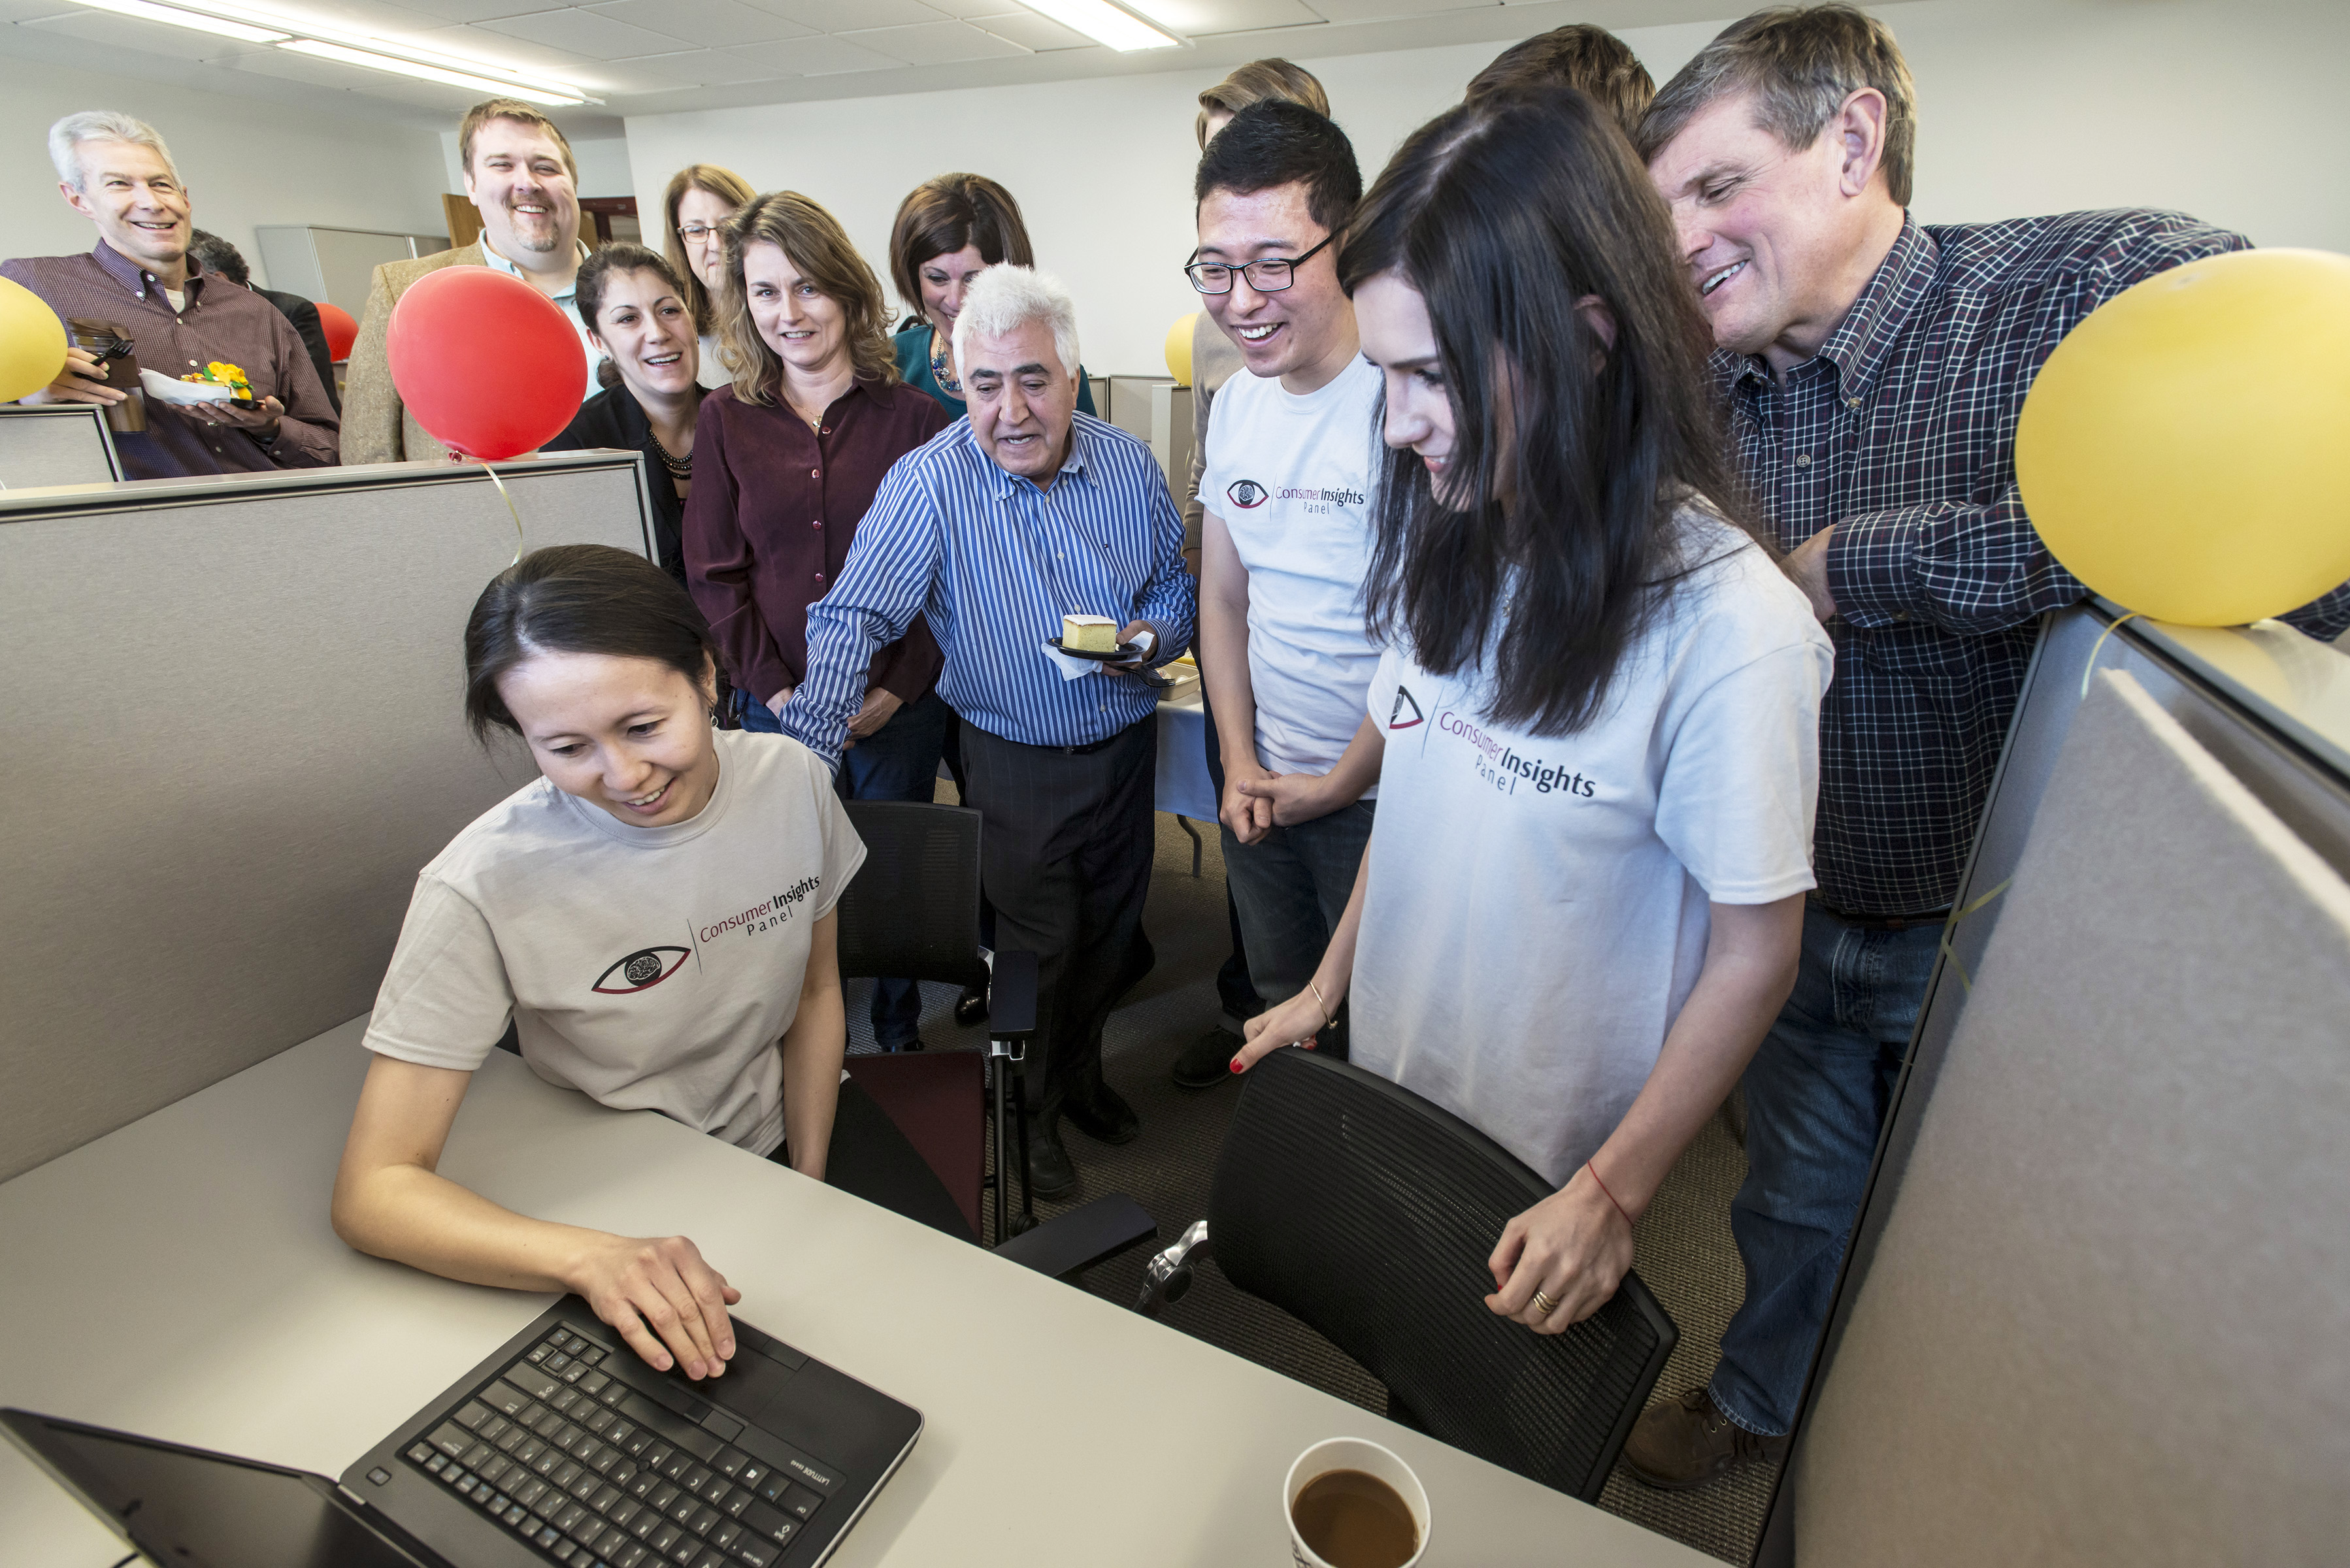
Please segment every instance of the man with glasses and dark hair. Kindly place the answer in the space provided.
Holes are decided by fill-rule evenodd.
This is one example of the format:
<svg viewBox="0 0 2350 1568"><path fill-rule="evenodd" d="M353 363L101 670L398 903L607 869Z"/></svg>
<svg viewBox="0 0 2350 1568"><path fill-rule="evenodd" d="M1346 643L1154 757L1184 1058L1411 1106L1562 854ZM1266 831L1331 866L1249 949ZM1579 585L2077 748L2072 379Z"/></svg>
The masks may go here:
<svg viewBox="0 0 2350 1568"><path fill-rule="evenodd" d="M1360 355L1352 304L1336 282L1335 244L1363 189L1350 142L1327 118L1298 104L1271 99L1243 109L1209 142L1195 181L1199 247L1186 269L1211 319L1238 348L1245 364L1220 390L1204 443L1199 659L1218 724L1223 775L1221 814L1226 866L1255 989L1270 1007L1305 991L1351 893L1372 822L1379 744L1365 716L1366 692L1380 655L1367 639L1358 600L1370 547L1369 500L1379 462L1376 416L1381 377ZM1230 1040L1213 1033L1180 1054L1172 1072L1179 1085L1202 1088L1229 1075ZM1326 1044L1344 1054L1343 1023L1326 1012Z"/></svg>

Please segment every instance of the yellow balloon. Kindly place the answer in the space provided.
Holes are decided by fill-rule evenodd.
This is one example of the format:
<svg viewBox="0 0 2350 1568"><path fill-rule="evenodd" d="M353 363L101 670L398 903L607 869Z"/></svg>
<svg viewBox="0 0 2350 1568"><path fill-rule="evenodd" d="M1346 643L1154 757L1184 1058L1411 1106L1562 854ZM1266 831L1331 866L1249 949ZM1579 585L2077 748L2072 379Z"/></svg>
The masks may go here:
<svg viewBox="0 0 2350 1568"><path fill-rule="evenodd" d="M62 371L67 357L68 344L64 326L51 307L35 294L11 280L0 278L0 401L15 401L53 382Z"/></svg>
<svg viewBox="0 0 2350 1568"><path fill-rule="evenodd" d="M1165 342L1165 360L1170 373L1178 384L1188 387L1191 384L1193 335L1201 315L1195 312L1178 318L1170 328Z"/></svg>
<svg viewBox="0 0 2350 1568"><path fill-rule="evenodd" d="M2303 250L2241 252L2196 261L2140 282L2093 312L2054 350L2027 397L2017 431L2014 467L2033 524L2060 564L2099 594L2154 618L2206 626L2240 625L2301 606L2350 579L2350 255Z"/></svg>

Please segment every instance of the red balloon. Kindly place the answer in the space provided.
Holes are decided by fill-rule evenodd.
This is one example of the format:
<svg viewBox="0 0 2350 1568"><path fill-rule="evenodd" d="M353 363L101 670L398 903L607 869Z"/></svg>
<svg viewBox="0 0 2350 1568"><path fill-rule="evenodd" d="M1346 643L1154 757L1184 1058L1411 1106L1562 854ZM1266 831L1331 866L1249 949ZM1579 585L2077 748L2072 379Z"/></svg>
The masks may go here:
<svg viewBox="0 0 2350 1568"><path fill-rule="evenodd" d="M333 363L348 361L358 335L359 323L347 310L329 302L320 301L316 306Z"/></svg>
<svg viewBox="0 0 2350 1568"><path fill-rule="evenodd" d="M501 460L536 450L566 428L577 412L586 389L587 366L579 337L564 313L528 283L485 266L454 265L428 274L400 296L388 325L387 357L395 389L418 424L453 452L474 459Z"/></svg>

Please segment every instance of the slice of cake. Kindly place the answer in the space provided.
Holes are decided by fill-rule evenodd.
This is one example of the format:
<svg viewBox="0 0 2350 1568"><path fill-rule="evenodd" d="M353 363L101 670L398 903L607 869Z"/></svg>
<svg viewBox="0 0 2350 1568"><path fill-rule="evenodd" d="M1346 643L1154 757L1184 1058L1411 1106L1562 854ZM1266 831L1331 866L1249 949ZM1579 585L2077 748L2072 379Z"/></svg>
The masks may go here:
<svg viewBox="0 0 2350 1568"><path fill-rule="evenodd" d="M1062 646L1069 650L1113 652L1118 649L1118 623L1106 617L1088 615L1064 615Z"/></svg>

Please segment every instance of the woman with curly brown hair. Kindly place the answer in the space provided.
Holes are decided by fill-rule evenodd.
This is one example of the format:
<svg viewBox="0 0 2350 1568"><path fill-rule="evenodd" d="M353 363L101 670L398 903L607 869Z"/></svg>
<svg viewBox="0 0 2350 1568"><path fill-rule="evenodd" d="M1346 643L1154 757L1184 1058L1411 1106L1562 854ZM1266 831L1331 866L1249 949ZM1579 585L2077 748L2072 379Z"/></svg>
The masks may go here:
<svg viewBox="0 0 2350 1568"><path fill-rule="evenodd" d="M689 586L718 638L737 691L736 713L746 729L769 732L806 672L806 607L823 597L847 561L857 528L892 463L950 425L940 405L899 379L880 285L836 218L809 198L785 191L757 196L724 224L717 319L733 379L704 400L698 425L696 474L683 528ZM863 799L931 800L950 714L933 689L942 659L929 628L918 620L904 638L876 653L839 775L844 793ZM873 1012L877 1043L889 1049L918 1047L919 993L908 980L878 982Z"/></svg>

